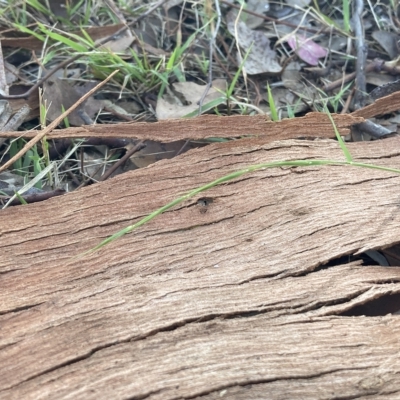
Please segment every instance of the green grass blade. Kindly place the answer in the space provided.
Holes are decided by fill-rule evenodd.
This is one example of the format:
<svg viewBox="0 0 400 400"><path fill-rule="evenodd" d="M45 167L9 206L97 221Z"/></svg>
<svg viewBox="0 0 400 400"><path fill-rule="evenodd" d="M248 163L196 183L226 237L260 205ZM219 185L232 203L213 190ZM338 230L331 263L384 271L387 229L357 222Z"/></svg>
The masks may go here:
<svg viewBox="0 0 400 400"><path fill-rule="evenodd" d="M333 119L331 114L325 104L325 111L329 118L333 126L335 133L337 139L345 157L348 162L352 162L354 160L353 159L350 152L344 142L339 132Z"/></svg>
<svg viewBox="0 0 400 400"><path fill-rule="evenodd" d="M227 99L229 99L231 97L236 86L236 84L241 74L245 63L253 46L253 42L245 54L238 69L235 74L233 79L227 90L226 95Z"/></svg>
<svg viewBox="0 0 400 400"><path fill-rule="evenodd" d="M14 192L14 193L16 197L20 202L21 204L26 205L28 204L24 198L17 192Z"/></svg>
<svg viewBox="0 0 400 400"><path fill-rule="evenodd" d="M343 16L344 29L346 33L349 33L351 29L350 22L350 1L348 0L342 0Z"/></svg>
<svg viewBox="0 0 400 400"><path fill-rule="evenodd" d="M281 167L300 167L329 165L350 166L367 168L391 172L398 174L400 174L400 170L398 169L383 167L371 164L346 161L326 160L319 160L312 159L308 160L278 161L253 165L246 168L221 177L207 184L197 188L161 207L140 220L135 224L128 226L105 239L95 247L77 256L73 260L80 257L93 253L106 245L138 228L166 211L192 197L213 187L231 180L238 178L243 175L252 172L262 169Z"/></svg>
<svg viewBox="0 0 400 400"><path fill-rule="evenodd" d="M10 147L9 153L11 158L15 156L20 150L24 145L23 140L21 139L17 139L13 141L12 140ZM23 159L19 158L13 163L13 168L17 174L22 175L23 175L22 169L23 163L22 165L22 160Z"/></svg>
<svg viewBox="0 0 400 400"><path fill-rule="evenodd" d="M26 3L38 11L44 14L45 15L51 15L49 8L47 8L37 0L26 0Z"/></svg>
<svg viewBox="0 0 400 400"><path fill-rule="evenodd" d="M202 106L201 112L203 113L208 111L221 104L225 103L226 99L225 96L222 96L218 98L204 104ZM198 116L198 110L196 107L196 110L189 113L183 116L182 118L190 118Z"/></svg>
<svg viewBox="0 0 400 400"><path fill-rule="evenodd" d="M22 194L34 186L38 182L48 173L55 167L55 163L51 163L51 164L46 167L47 168L42 169L42 171L29 182L26 184L20 189L18 191L19 194ZM7 208L10 203L16 198L16 195L13 195L4 206L3 209Z"/></svg>
<svg viewBox="0 0 400 400"><path fill-rule="evenodd" d="M39 34L34 31L19 24L15 24L14 22L13 26L20 31L24 33L27 33L35 37L41 41L45 42L45 38L44 36Z"/></svg>
<svg viewBox="0 0 400 400"><path fill-rule="evenodd" d="M267 84L268 97L269 107L270 105L271 117L272 121L279 121L279 118L276 106L274 100L273 95L272 97L272 92L270 88L269 84Z"/></svg>
<svg viewBox="0 0 400 400"><path fill-rule="evenodd" d="M95 43L90 36L86 31L86 30L81 27L80 29L82 34L85 38L86 42L90 44L93 48L95 45Z"/></svg>
<svg viewBox="0 0 400 400"><path fill-rule="evenodd" d="M38 22L38 25L42 32L44 33L51 38L56 41L64 44L74 50L78 52L87 52L88 48L82 44L79 44L78 41L83 43L84 39L76 35L71 35L75 40L70 39L64 36L52 31L48 29L42 24Z"/></svg>

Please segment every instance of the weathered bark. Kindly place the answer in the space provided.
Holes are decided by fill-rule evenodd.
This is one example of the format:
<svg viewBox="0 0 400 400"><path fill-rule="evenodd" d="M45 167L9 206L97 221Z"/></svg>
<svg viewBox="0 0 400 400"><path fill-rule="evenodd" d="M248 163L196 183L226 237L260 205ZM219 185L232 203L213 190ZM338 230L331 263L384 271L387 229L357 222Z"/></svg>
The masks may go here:
<svg viewBox="0 0 400 400"><path fill-rule="evenodd" d="M263 138L264 142L269 141L303 137L319 137L334 138L335 134L332 124L328 116L324 113L310 112L306 116L293 119L287 119L280 121L268 121L266 115L247 116L237 115L226 117L221 117L213 115L206 115L190 119L177 119L165 120L154 123L141 122L127 123L121 123L113 125L92 125L55 130L45 135L49 139L78 138L86 137L130 138L144 140L152 140L164 142L170 142L187 139L203 139L215 137L224 138L232 138L255 135ZM333 117L336 125L342 135L348 134L351 125L366 121L362 116L355 116L348 114L341 115L334 114ZM10 131L12 132L0 132L0 137L10 138L21 137L21 132ZM23 132L23 138L34 138L40 131L31 131Z"/></svg>
<svg viewBox="0 0 400 400"><path fill-rule="evenodd" d="M71 258L94 246L102 239L191 189L247 165L275 160L320 158L344 160L336 142L328 140L307 141L295 140L260 144L260 140L246 139L202 148L84 189L40 203L6 209L1 214L0 266L1 278L0 305L0 398L5 399L139 399L216 398L323 399L368 397L397 398L400 387L400 319L381 309L368 312L368 305L379 305L379 299L398 301L400 293L400 269L350 263L323 267L328 261L369 249L382 248L400 241L400 176L388 172L340 166L262 170L242 177L197 196L91 255L71 262ZM400 169L400 138L392 138L382 141L348 145L355 159ZM207 205L198 200L207 197Z"/></svg>

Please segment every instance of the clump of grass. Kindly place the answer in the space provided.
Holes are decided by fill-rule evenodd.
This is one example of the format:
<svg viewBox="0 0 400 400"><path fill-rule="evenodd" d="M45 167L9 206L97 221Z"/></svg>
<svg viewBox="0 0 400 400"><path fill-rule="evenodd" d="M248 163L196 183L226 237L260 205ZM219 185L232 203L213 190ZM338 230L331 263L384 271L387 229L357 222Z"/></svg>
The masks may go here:
<svg viewBox="0 0 400 400"><path fill-rule="evenodd" d="M267 83L268 101L270 107L271 117L272 121L278 121L279 119L278 113L277 110L270 86Z"/></svg>
<svg viewBox="0 0 400 400"><path fill-rule="evenodd" d="M186 80L182 65L190 47L193 46L195 40L207 27L209 23L205 24L203 27L192 34L182 44L179 40L167 58L156 59L147 57L145 52L141 55L132 49L130 49L130 55L131 59L127 61L119 54L110 51L104 47L96 48L95 43L85 30L81 28L82 36L72 33L59 31L54 28L50 28L39 22L37 22L38 31L33 30L20 23L14 23L13 26L22 32L27 33L44 42L49 39L58 44L58 52L63 51L76 54L80 53L84 56L81 61L87 64L95 78L103 79L117 69L121 72L114 78L125 86L138 91L138 84L142 91L148 91L158 87L158 97L162 97L171 80L171 75L179 82L185 82ZM54 50L48 53L45 61L49 62L55 55ZM63 45L61 49L59 45Z"/></svg>

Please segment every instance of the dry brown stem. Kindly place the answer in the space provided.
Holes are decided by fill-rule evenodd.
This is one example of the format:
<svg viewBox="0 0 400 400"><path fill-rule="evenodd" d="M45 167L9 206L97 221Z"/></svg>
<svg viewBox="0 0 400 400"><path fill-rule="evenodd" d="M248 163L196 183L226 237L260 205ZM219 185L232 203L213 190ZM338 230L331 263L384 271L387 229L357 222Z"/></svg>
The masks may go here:
<svg viewBox="0 0 400 400"><path fill-rule="evenodd" d="M118 71L118 69L112 73L103 81L98 84L92 89L90 90L75 103L69 109L65 111L58 117L49 125L38 133L16 154L9 160L7 162L0 166L0 172L5 170L21 157L30 149L44 137L54 130L67 116L87 99L91 96L101 87L111 79Z"/></svg>

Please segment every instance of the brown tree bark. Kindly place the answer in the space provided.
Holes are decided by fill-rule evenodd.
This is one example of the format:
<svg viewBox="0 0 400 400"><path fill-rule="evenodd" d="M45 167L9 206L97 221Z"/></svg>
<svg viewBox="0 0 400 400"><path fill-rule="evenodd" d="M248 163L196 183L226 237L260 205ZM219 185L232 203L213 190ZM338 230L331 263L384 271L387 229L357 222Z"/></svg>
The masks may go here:
<svg viewBox="0 0 400 400"><path fill-rule="evenodd" d="M292 140L262 144L260 139L245 139L197 149L182 155L45 202L10 208L1 212L0 237L0 366L0 399L176 399L180 398L289 399L397 398L400 387L400 317L389 313L400 309L400 269L367 265L338 258L384 247L400 241L400 177L394 173L340 166L268 169L254 172L198 195L87 257L71 261L73 257L98 244L101 240L193 188L251 164L287 159L344 159L336 142L329 140ZM400 169L399 137L379 141L348 145L355 160Z"/></svg>
<svg viewBox="0 0 400 400"><path fill-rule="evenodd" d="M303 117L278 121L268 121L266 115L247 116L239 115L224 117L212 115L205 115L190 119L172 119L151 123L145 122L121 123L113 125L101 124L67 128L55 130L46 134L46 138L51 139L100 137L101 138L130 138L144 140L152 140L164 142L170 142L188 139L204 139L216 137L221 138L240 138L244 136L259 136L264 142L269 141L303 137L318 137L335 138L335 133L331 121L325 113L311 112ZM349 134L351 125L364 122L363 116L354 116L350 114L333 114L333 118L337 127L343 135ZM0 132L0 137L9 138L21 137L21 132L13 131L9 132ZM34 138L40 131L31 130L23 133L23 138ZM373 113L365 107L366 113Z"/></svg>

